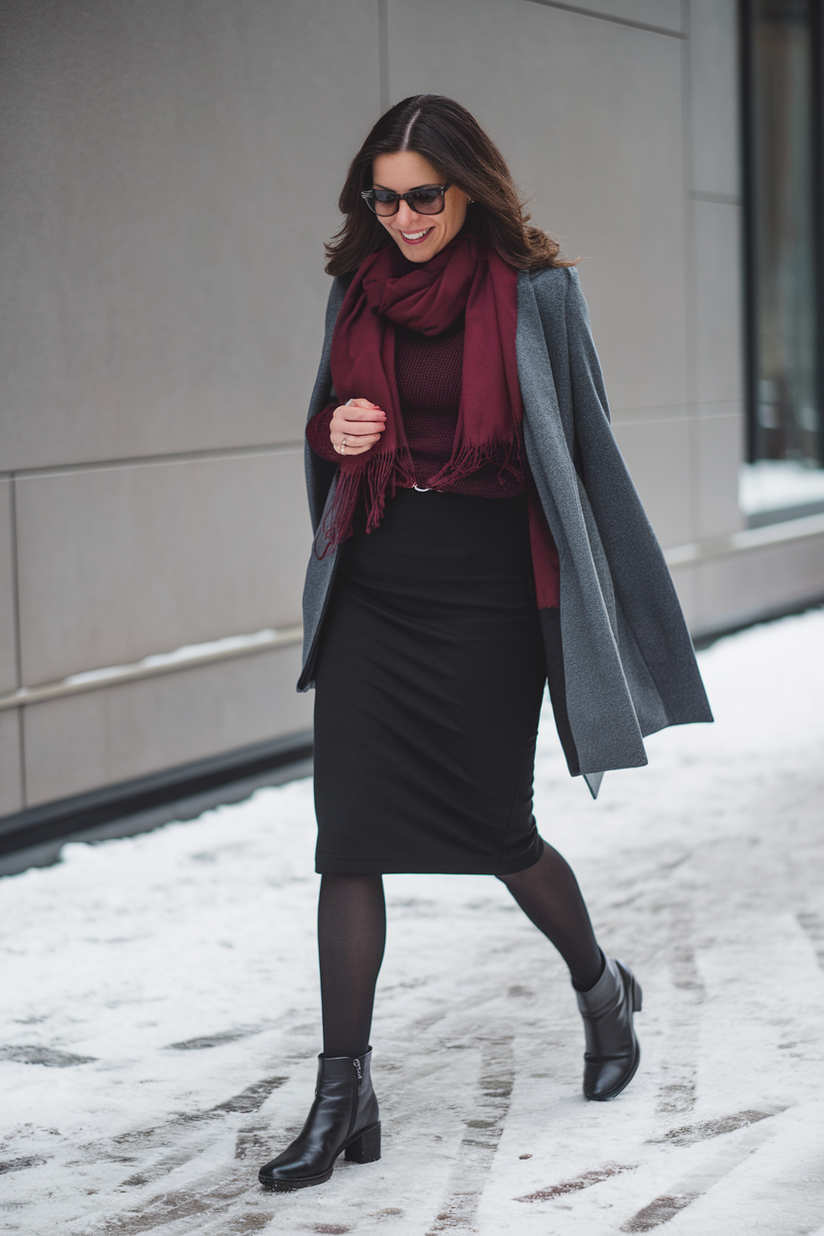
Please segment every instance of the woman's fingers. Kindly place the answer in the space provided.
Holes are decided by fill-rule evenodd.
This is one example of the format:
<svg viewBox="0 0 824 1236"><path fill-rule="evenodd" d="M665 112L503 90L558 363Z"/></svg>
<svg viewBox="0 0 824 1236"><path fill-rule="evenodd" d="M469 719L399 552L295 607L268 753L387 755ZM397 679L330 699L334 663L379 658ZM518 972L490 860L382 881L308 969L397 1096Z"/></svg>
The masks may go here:
<svg viewBox="0 0 824 1236"><path fill-rule="evenodd" d="M376 432L384 427L386 418L385 413L374 405L362 401L363 407L359 404L345 405L337 408L334 413L329 428L345 427L345 431L356 433L366 433Z"/></svg>
<svg viewBox="0 0 824 1236"><path fill-rule="evenodd" d="M371 449L380 439L380 435L375 435L372 440L366 440L362 438L357 440L347 437L346 442L341 442L340 446L336 446L337 453L347 456L352 456L361 454Z"/></svg>
<svg viewBox="0 0 824 1236"><path fill-rule="evenodd" d="M385 427L385 423L383 419L366 421L362 420L357 420L346 417L342 417L337 423L336 428L339 428L342 433L347 433L351 435L368 435L382 432ZM329 428L333 427L334 421Z"/></svg>
<svg viewBox="0 0 824 1236"><path fill-rule="evenodd" d="M359 398L336 408L330 423L330 441L338 453L344 455L362 454L378 442L385 427L386 417L382 410L367 400Z"/></svg>
<svg viewBox="0 0 824 1236"><path fill-rule="evenodd" d="M368 413L373 412L377 412L382 416L386 416L378 406L365 399L358 398L348 401L344 407L353 410L352 415L362 412Z"/></svg>

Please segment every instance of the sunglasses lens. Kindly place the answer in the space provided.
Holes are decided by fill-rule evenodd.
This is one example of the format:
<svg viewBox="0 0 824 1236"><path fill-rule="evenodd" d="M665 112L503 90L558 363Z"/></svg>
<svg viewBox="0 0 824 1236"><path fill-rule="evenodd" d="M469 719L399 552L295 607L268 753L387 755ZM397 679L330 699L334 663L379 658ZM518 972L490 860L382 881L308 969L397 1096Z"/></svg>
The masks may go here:
<svg viewBox="0 0 824 1236"><path fill-rule="evenodd" d="M411 195L410 204L416 213L427 214L441 213L443 206L443 190L439 188L423 189Z"/></svg>
<svg viewBox="0 0 824 1236"><path fill-rule="evenodd" d="M386 216L396 214L398 207L397 195L387 191L375 190L371 199L367 199L370 205L376 214Z"/></svg>

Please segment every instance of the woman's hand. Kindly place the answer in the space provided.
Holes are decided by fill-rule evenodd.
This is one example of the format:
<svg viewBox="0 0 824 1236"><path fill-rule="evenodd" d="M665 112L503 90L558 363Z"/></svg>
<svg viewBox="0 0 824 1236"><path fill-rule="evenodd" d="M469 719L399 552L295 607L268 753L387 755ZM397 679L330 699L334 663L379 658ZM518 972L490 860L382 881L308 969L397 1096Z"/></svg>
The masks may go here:
<svg viewBox="0 0 824 1236"><path fill-rule="evenodd" d="M366 452L378 442L385 427L386 413L366 399L357 398L350 400L347 404L336 408L330 423L330 440L336 452L344 456L358 455Z"/></svg>

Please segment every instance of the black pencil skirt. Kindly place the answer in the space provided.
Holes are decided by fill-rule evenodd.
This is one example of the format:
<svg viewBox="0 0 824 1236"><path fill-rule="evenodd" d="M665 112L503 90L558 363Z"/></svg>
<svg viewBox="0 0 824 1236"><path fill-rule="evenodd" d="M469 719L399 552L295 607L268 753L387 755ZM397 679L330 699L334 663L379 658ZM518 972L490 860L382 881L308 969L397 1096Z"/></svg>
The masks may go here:
<svg viewBox="0 0 824 1236"><path fill-rule="evenodd" d="M315 798L318 826L316 869L323 873L421 872L511 874L537 862L542 848L531 809L534 754L546 668L532 581L526 498L490 499L404 489L388 501L381 525L368 535L360 529L345 543L322 631L316 667L315 734Z"/></svg>

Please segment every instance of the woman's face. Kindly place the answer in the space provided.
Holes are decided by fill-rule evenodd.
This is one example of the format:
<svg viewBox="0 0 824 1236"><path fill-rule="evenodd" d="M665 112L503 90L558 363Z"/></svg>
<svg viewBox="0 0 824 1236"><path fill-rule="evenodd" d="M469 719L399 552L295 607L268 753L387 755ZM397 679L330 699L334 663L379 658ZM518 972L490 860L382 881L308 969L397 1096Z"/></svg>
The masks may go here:
<svg viewBox="0 0 824 1236"><path fill-rule="evenodd" d="M435 215L417 214L405 200L400 202L398 212L391 216L377 216L380 222L407 258L414 262L425 262L445 247L458 233L464 224L469 200L466 194L453 184L445 193L443 213ZM445 184L445 179L422 155L409 151L377 156L373 163L373 188L385 189L398 193L404 193L416 188Z"/></svg>

